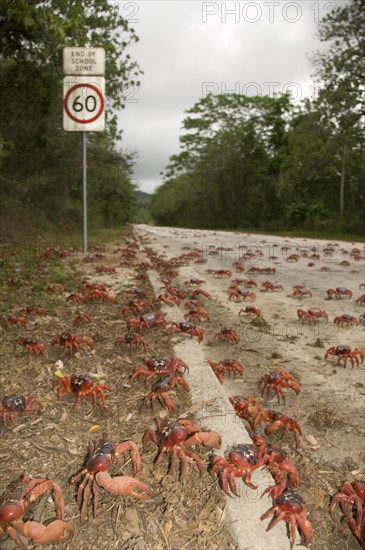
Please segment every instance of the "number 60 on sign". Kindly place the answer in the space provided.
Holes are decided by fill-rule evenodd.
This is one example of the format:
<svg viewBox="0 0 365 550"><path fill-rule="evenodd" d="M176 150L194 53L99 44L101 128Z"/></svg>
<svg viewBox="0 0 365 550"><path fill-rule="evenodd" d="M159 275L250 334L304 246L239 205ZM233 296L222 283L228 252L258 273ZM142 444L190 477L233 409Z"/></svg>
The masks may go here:
<svg viewBox="0 0 365 550"><path fill-rule="evenodd" d="M63 129L67 131L103 131L105 128L105 81L104 77L96 76L64 76L63 113Z"/></svg>

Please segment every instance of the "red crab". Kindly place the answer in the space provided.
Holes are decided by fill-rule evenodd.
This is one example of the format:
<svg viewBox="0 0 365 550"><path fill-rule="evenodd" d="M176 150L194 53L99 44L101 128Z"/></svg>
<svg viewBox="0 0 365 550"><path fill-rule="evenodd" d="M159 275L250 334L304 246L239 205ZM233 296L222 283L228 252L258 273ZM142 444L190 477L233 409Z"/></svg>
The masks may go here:
<svg viewBox="0 0 365 550"><path fill-rule="evenodd" d="M245 300L254 301L256 300L256 296L254 292L251 292L247 290L242 290L237 287L233 287L230 292L229 296L229 300L233 300L237 302L240 302Z"/></svg>
<svg viewBox="0 0 365 550"><path fill-rule="evenodd" d="M204 471L204 465L201 459L193 452L186 448L196 444L202 444L210 448L220 449L221 443L221 437L218 432L213 431L209 432L202 432L200 427L190 421L181 419L176 421L172 420L163 422L159 419L156 419L157 429L149 429L145 434L143 438L143 443L145 450L150 440L159 447L159 453L154 464L155 469L160 465L166 453L171 456L170 471L171 473L176 465L177 459L181 459L181 480L185 477L188 465L187 457L193 459L198 467L201 475Z"/></svg>
<svg viewBox="0 0 365 550"><path fill-rule="evenodd" d="M19 314L21 315L38 316L42 316L44 313L44 309L37 306L28 306L19 310Z"/></svg>
<svg viewBox="0 0 365 550"><path fill-rule="evenodd" d="M112 494L127 495L137 499L147 499L153 494L148 486L133 477L123 476L112 477L108 471L114 462L117 456L131 448L134 476L139 472L141 465L139 451L137 445L131 441L126 441L117 445L114 444L108 435L93 445L89 447L87 461L85 467L76 475L71 479L71 483L75 485L82 477L82 481L78 488L77 499L77 503L80 507L81 511L80 517L82 521L86 513L87 505L92 491L93 495L93 512L95 517L98 502L99 492L99 487L103 487L107 491ZM139 489L143 493L138 493L135 489Z"/></svg>
<svg viewBox="0 0 365 550"><path fill-rule="evenodd" d="M60 336L53 339L51 343L52 346L56 344L62 346L65 350L68 349L71 357L73 351L78 352L80 350L85 352L86 350L83 344L86 344L92 351L94 348L94 341L91 337L81 336L79 337L68 332L62 332Z"/></svg>
<svg viewBox="0 0 365 550"><path fill-rule="evenodd" d="M108 266L100 265L96 267L96 271L100 273L108 272L109 273L116 273L116 268L112 266Z"/></svg>
<svg viewBox="0 0 365 550"><path fill-rule="evenodd" d="M160 356L158 357L144 358L144 362L148 369L148 370L142 367L136 367L131 379L132 381L142 375L146 376L145 381L146 385L153 377L158 376L172 374L176 374L180 376L184 375L186 371L189 372L189 368L187 364L181 359L177 358L172 359L165 356Z"/></svg>
<svg viewBox="0 0 365 550"><path fill-rule="evenodd" d="M351 298L352 296L352 291L343 287L338 287L335 289L328 289L327 291L327 295L330 300L333 296L337 299L339 299L343 297L347 297Z"/></svg>
<svg viewBox="0 0 365 550"><path fill-rule="evenodd" d="M226 327L224 327L221 331L216 334L215 333L214 340L216 340L217 339L220 343L224 340L228 341L227 342L236 344L238 343L240 339L238 334L234 329Z"/></svg>
<svg viewBox="0 0 365 550"><path fill-rule="evenodd" d="M347 326L351 326L358 325L358 323L357 319L353 316L349 314L342 314L342 315L335 317L334 322L336 324L342 326L346 325Z"/></svg>
<svg viewBox="0 0 365 550"><path fill-rule="evenodd" d="M21 316L11 316L7 318L7 323L12 324L20 324L24 327L26 328L28 321L25 317Z"/></svg>
<svg viewBox="0 0 365 550"><path fill-rule="evenodd" d="M262 283L262 286L266 289L264 290L273 292L279 290L283 290L283 286L282 285L277 283L273 283L269 281L266 281Z"/></svg>
<svg viewBox="0 0 365 550"><path fill-rule="evenodd" d="M226 277L230 277L232 276L232 272L230 270L218 269L220 270L215 270L213 274L215 277L220 278Z"/></svg>
<svg viewBox="0 0 365 550"><path fill-rule="evenodd" d="M296 446L297 448L299 445L299 435L301 435L301 428L299 424L296 420L275 411L263 411L263 417L264 419L271 422L265 429L265 435L270 436L279 430L284 428L280 439L282 439L285 434L288 430L293 432L294 437Z"/></svg>
<svg viewBox="0 0 365 550"><path fill-rule="evenodd" d="M307 289L302 285L296 285L295 287L294 285L294 290L292 296L294 298L298 298L300 299L304 297L312 297L312 293L311 290Z"/></svg>
<svg viewBox="0 0 365 550"><path fill-rule="evenodd" d="M114 345L114 347L125 345L129 345L131 349L133 345L143 347L144 351L145 351L150 347L147 341L138 333L131 331L122 337L119 337L115 340Z"/></svg>
<svg viewBox="0 0 365 550"><path fill-rule="evenodd" d="M7 425L6 421L8 417L12 422L15 417L22 414L41 410L42 406L41 402L37 399L30 395L26 397L22 395L12 395L4 398L0 405L0 416L2 420L3 425L6 426Z"/></svg>
<svg viewBox="0 0 365 550"><path fill-rule="evenodd" d="M294 545L296 537L296 526L298 526L301 532L301 542L305 547L313 540L313 529L311 524L308 519L306 507L301 496L289 489L287 489L279 496L274 500L273 507L261 516L261 520L273 516L267 528L268 531L275 526L279 521L283 520L290 524L291 530L291 544L290 548L292 549Z"/></svg>
<svg viewBox="0 0 365 550"><path fill-rule="evenodd" d="M243 368L241 363L239 359L233 359L229 358L220 361L217 363L209 360L205 361L210 365L217 377L220 383L223 384L224 374L228 372L229 376L232 372L235 376L237 374L243 376Z"/></svg>
<svg viewBox="0 0 365 550"><path fill-rule="evenodd" d="M18 534L19 533L36 544L45 544L55 542L62 542L67 540L74 535L74 527L70 524L64 521L64 502L60 486L52 480L38 478L32 479L24 474L20 479L12 483L0 499L0 538L3 533L7 533L15 542L20 549L26 550L27 546L21 539ZM29 505L38 499L48 490L52 490L54 499L57 519L53 521L46 526L39 522L28 520L24 522L22 519Z"/></svg>
<svg viewBox="0 0 365 550"><path fill-rule="evenodd" d="M205 320L210 320L210 317L208 313L205 309L201 308L195 308L190 310L189 311L189 312L184 315L184 318L189 320L187 321L191 322L193 319L197 319L200 323L201 322Z"/></svg>
<svg viewBox="0 0 365 550"><path fill-rule="evenodd" d="M236 413L239 417L247 421L250 425L251 429L255 430L257 426L262 420L262 414L263 410L262 406L256 398L250 397L246 397L241 395L237 395L229 398L230 401L233 406Z"/></svg>
<svg viewBox="0 0 365 550"><path fill-rule="evenodd" d="M197 278L192 278L189 280L182 284L184 285L183 286L193 285L194 286L200 286L203 284L205 284L205 281Z"/></svg>
<svg viewBox="0 0 365 550"><path fill-rule="evenodd" d="M167 392L171 390L174 386L179 385L186 391L189 392L190 389L188 383L181 377L165 376L156 382L152 388L152 390L144 399L142 403L141 408L148 402L152 403L151 404L151 408L153 408L153 402L156 398L163 406L166 406L169 410L173 410L177 407L170 397Z"/></svg>
<svg viewBox="0 0 365 550"><path fill-rule="evenodd" d="M279 404L282 397L284 404L285 402L285 394L283 390L285 388L291 388L296 394L300 394L300 386L298 382L292 377L290 373L279 369L270 372L262 377L259 383L259 387L263 386L261 396L264 397L265 393L267 398L271 390L276 392L278 399Z"/></svg>
<svg viewBox="0 0 365 550"><path fill-rule="evenodd" d="M87 324L91 323L92 321L91 317L87 314L84 313L79 315L75 318L74 317L73 323L74 325Z"/></svg>
<svg viewBox="0 0 365 550"><path fill-rule="evenodd" d="M289 486L298 487L300 480L299 474L294 464L290 461L286 460L286 454L284 450L278 447L270 446L267 449L267 453L269 457L267 467L273 476L275 484L265 490L263 494L270 494L274 500L284 492Z"/></svg>
<svg viewBox="0 0 365 550"><path fill-rule="evenodd" d="M22 346L28 350L29 354L33 354L37 357L44 354L45 346L40 342L33 338L19 338L21 339L17 340L16 345L18 345Z"/></svg>
<svg viewBox="0 0 365 550"><path fill-rule="evenodd" d="M365 294L362 294L355 302L360 305L365 305Z"/></svg>
<svg viewBox="0 0 365 550"><path fill-rule="evenodd" d="M230 490L234 495L239 496L235 481L235 477L242 478L246 485L252 489L258 488L251 481L251 472L266 464L268 460L268 456L264 449L260 449L252 444L238 444L230 449L228 456L228 461L222 456L215 456L212 463L211 474L214 474L222 470L221 478L222 488L227 495L231 497Z"/></svg>
<svg viewBox="0 0 365 550"><path fill-rule="evenodd" d="M161 325L166 325L166 321L165 317L161 314L153 313L148 313L143 315L138 319L131 319L127 322L127 326L129 330L134 329L140 331L146 328L150 328Z"/></svg>
<svg viewBox="0 0 365 550"><path fill-rule="evenodd" d="M199 343L202 341L205 333L205 329L198 327L192 323L188 322L173 322L168 329L170 333L182 333L189 334L192 339L195 335L197 338Z"/></svg>
<svg viewBox="0 0 365 550"><path fill-rule="evenodd" d="M144 288L135 288L129 292L129 296L132 298L136 299L139 298L139 299L143 298L147 298L150 296L152 296L152 294L151 290Z"/></svg>
<svg viewBox="0 0 365 550"><path fill-rule="evenodd" d="M346 481L341 488L339 493L333 498L331 505L331 514L339 503L343 513L352 532L358 539L363 548L365 548L365 481L353 481L355 482Z"/></svg>
<svg viewBox="0 0 365 550"><path fill-rule="evenodd" d="M98 289L95 289L90 292L89 293L86 299L89 301L96 301L94 302L106 301L111 302L111 303L115 301L115 298L108 293L107 291Z"/></svg>
<svg viewBox="0 0 365 550"><path fill-rule="evenodd" d="M184 303L184 307L188 309L193 309L204 308L205 304L204 300L192 299L190 300L189 300Z"/></svg>
<svg viewBox="0 0 365 550"><path fill-rule="evenodd" d="M96 404L98 394L103 404L105 401L104 391L111 391L110 387L104 384L97 384L95 387L93 381L88 375L72 375L63 377L54 383L53 389L59 386L58 391L58 398L61 400L62 393L72 393L77 395L73 408L79 403L81 397L92 397L92 403L94 407Z"/></svg>
<svg viewBox="0 0 365 550"><path fill-rule="evenodd" d="M286 459L286 454L283 449L271 445L267 446L265 441L262 437L252 430L248 430L248 432L255 446L256 446L266 452L269 458L266 466L273 476L275 484L267 488L262 494L270 494L274 500L285 491L284 490L290 486L295 487L299 486L300 479L299 474L294 464Z"/></svg>
<svg viewBox="0 0 365 550"><path fill-rule="evenodd" d="M127 306L123 307L121 310L122 315L124 316L130 312L131 310L136 314L142 314L149 311L153 311L154 310L154 306L155 305L148 301L135 300L135 299L129 302Z"/></svg>
<svg viewBox="0 0 365 550"><path fill-rule="evenodd" d="M104 284L90 282L85 284L84 285L79 287L80 292L84 293L88 293L93 290L101 290L106 292L107 290Z"/></svg>
<svg viewBox="0 0 365 550"><path fill-rule="evenodd" d="M349 346L345 345L341 345L337 346L333 346L328 349L325 355L325 361L328 356L336 356L338 359L337 363L340 364L343 360L345 368L348 359L350 360L352 367L357 366L362 363L363 363L364 359L364 349L356 348L352 350Z"/></svg>
<svg viewBox="0 0 365 550"><path fill-rule="evenodd" d="M255 307L251 306L246 306L245 309L240 309L239 313L237 314L239 315L244 314L242 315L254 316L258 318L261 317L261 310Z"/></svg>
<svg viewBox="0 0 365 550"><path fill-rule="evenodd" d="M167 293L163 293L165 294L160 294L157 299L170 307L172 307L175 305L179 305L180 303L180 298L177 296L173 294Z"/></svg>
<svg viewBox="0 0 365 550"><path fill-rule="evenodd" d="M359 322L360 324L365 322L365 313L363 314L361 314L359 318Z"/></svg>
<svg viewBox="0 0 365 550"><path fill-rule="evenodd" d="M318 308L312 308L307 311L298 308L297 313L298 318L303 324L305 321L309 321L309 323L314 323L320 319L320 318L324 318L328 323L328 315L326 311Z"/></svg>

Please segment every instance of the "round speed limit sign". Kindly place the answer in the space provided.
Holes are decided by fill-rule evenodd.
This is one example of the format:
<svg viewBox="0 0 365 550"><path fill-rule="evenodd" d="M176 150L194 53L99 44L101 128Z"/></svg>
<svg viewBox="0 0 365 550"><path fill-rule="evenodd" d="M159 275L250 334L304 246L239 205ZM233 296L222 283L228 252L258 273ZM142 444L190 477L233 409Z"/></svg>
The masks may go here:
<svg viewBox="0 0 365 550"><path fill-rule="evenodd" d="M102 131L105 127L105 79L102 77L87 77L82 76L78 77L65 77L64 81L63 126L66 131Z"/></svg>

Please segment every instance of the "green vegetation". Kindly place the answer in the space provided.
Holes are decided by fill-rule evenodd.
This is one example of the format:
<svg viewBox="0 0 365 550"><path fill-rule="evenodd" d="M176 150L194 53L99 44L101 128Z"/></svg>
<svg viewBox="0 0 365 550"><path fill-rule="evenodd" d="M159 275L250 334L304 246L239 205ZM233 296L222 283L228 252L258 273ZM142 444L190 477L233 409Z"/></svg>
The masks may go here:
<svg viewBox="0 0 365 550"><path fill-rule="evenodd" d="M136 190L135 195L137 202L137 211L134 217L134 221L137 223L150 223L152 220L150 212L151 194L141 191Z"/></svg>
<svg viewBox="0 0 365 550"><path fill-rule="evenodd" d="M3 0L0 9L0 87L2 101L0 105L0 157L1 181L0 191L1 217L0 237L3 241L26 237L33 238L45 231L53 231L57 228L63 231L71 231L80 226L81 214L81 142L79 133L62 131L62 56L64 46L104 47L106 51L106 74L107 122L105 131L90 133L88 147L88 202L89 224L94 227L120 225L131 219L136 211L136 201L132 182L133 158L122 153L115 144L121 135L117 128L116 113L122 108L130 86L138 85L139 67L131 58L128 50L138 39L134 31L118 13L118 6L105 0L86 0L80 3L69 0L53 0L34 2L23 0Z"/></svg>
<svg viewBox="0 0 365 550"><path fill-rule="evenodd" d="M313 60L317 78L320 84L318 97L304 101L299 107L295 106L288 95L273 97L249 97L237 94L209 95L200 100L189 110L183 124L180 153L172 156L164 174L164 182L152 196L151 212L156 222L163 225L191 227L271 231L312 231L343 234L364 235L365 178L363 117L365 113L363 55L365 44L365 28L362 24L364 9L363 0L352 0L338 6L319 22L319 37L327 46L324 52L316 55Z"/></svg>

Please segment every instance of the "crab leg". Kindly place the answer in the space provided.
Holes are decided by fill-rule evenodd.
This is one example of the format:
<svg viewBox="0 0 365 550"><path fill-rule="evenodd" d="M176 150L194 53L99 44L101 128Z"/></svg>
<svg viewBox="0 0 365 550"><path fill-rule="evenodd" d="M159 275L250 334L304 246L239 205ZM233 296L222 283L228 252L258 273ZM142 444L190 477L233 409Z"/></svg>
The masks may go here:
<svg viewBox="0 0 365 550"><path fill-rule="evenodd" d="M43 493L50 489L53 491L57 518L62 521L64 517L64 501L62 495L60 486L56 483L50 480L41 481L38 479L34 479L29 482L28 486L28 490L30 493L29 502L32 502L39 498Z"/></svg>
<svg viewBox="0 0 365 550"><path fill-rule="evenodd" d="M131 449L131 451L133 466L134 475L135 475L140 471L141 467L141 461L139 452L138 447L136 444L131 441L126 441L116 446L115 451L115 456L119 456L117 455L124 453L127 449Z"/></svg>

